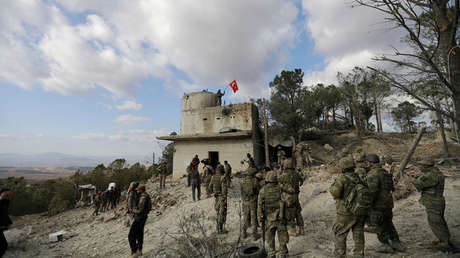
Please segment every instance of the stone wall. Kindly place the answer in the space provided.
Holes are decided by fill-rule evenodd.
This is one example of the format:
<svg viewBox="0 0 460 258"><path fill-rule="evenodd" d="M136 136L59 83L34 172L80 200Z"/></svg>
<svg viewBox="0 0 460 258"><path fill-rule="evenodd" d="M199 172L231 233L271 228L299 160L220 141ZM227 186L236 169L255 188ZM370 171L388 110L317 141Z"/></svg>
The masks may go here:
<svg viewBox="0 0 460 258"><path fill-rule="evenodd" d="M219 160L222 165L225 159L229 162L232 167L232 172L244 170L247 168L247 164L242 165L241 161L246 158L246 154L249 153L254 156L253 150L254 150L252 139L248 138L249 139L234 139L203 141L177 141L175 144L175 148L173 170L173 177L176 178L180 177L186 174L186 167L187 167L196 153L200 159L208 158L208 152L219 152ZM199 165L200 172L202 172L202 164Z"/></svg>

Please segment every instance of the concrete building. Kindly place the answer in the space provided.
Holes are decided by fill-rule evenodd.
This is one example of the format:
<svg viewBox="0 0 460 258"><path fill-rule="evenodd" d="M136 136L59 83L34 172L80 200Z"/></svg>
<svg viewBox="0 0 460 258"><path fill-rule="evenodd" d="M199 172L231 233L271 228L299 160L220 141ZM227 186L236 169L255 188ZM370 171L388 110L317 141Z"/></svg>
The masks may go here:
<svg viewBox="0 0 460 258"><path fill-rule="evenodd" d="M241 164L242 160L247 159L246 156L248 152L254 157L256 164L263 164L263 143L258 123L258 111L254 104L249 103L220 106L219 98L215 93L204 91L185 94L182 98L181 131L179 135L161 136L156 139L163 140L174 141L175 145L175 150L173 160L173 177L176 178L186 174L186 168L190 163L193 157L197 154L201 160L208 158L214 167L219 161L222 165L226 159L229 162L234 172L247 169L247 164Z"/></svg>

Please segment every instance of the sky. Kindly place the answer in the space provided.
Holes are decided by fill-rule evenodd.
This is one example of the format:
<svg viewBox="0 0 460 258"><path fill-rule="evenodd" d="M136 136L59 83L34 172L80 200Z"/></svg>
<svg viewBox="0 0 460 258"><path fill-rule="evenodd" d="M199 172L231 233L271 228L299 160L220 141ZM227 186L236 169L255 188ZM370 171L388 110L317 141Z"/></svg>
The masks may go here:
<svg viewBox="0 0 460 258"><path fill-rule="evenodd" d="M381 66L370 59L391 50L391 46L400 46L401 32L389 29L389 25L382 22L384 17L371 9L352 7L348 0L203 0L199 1L181 0L142 0L138 1L118 0L1 0L0 21L0 153L14 153L29 154L51 152L90 156L101 155L138 155L151 156L152 151L158 153L168 143L157 141L155 137L175 131L180 133L180 112L181 96L186 92L221 89L227 91L223 99L227 103L245 102L252 98L269 96L268 84L280 71L300 68L305 72L304 85L336 83L337 71L346 73L355 66ZM227 85L233 80L237 80L240 90L234 94Z"/></svg>

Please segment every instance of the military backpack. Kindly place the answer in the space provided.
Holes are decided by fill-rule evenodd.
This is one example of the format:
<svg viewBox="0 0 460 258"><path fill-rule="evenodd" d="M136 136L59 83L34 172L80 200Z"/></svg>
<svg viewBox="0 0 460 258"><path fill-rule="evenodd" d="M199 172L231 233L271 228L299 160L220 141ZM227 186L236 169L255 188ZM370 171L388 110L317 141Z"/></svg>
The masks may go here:
<svg viewBox="0 0 460 258"><path fill-rule="evenodd" d="M360 216L366 216L369 214L372 207L372 199L368 188L359 178L359 181L356 181L350 178L348 178L352 187L351 191L348 194L345 199L345 206L353 215Z"/></svg>
<svg viewBox="0 0 460 258"><path fill-rule="evenodd" d="M219 175L213 175L211 179L212 188L212 192L215 194L221 194L221 176Z"/></svg>
<svg viewBox="0 0 460 258"><path fill-rule="evenodd" d="M264 188L264 203L265 207L264 207L267 214L279 209L280 208L281 192L280 187L277 185L266 185Z"/></svg>
<svg viewBox="0 0 460 258"><path fill-rule="evenodd" d="M255 186L254 178L252 177L247 176L243 181L242 184L241 189L243 200L249 200L253 197L257 195L257 190Z"/></svg>

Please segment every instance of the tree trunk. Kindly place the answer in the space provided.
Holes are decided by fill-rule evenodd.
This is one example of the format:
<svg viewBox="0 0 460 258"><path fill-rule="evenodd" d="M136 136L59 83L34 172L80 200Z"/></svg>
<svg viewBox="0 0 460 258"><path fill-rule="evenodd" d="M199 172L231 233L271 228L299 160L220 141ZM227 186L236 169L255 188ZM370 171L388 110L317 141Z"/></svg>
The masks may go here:
<svg viewBox="0 0 460 258"><path fill-rule="evenodd" d="M444 154L448 157L449 156L448 147L446 139L444 124L444 121L442 115L440 111L440 105L438 100L435 100L436 114L438 124L443 143Z"/></svg>
<svg viewBox="0 0 460 258"><path fill-rule="evenodd" d="M458 45L452 49L451 50L448 54L449 54L449 58L450 78L450 82L452 85L454 89L452 95L455 111L456 128L460 128L460 46Z"/></svg>
<svg viewBox="0 0 460 258"><path fill-rule="evenodd" d="M268 140L268 125L267 112L266 108L265 99L263 99L263 109L264 115L263 113L264 123L264 140L265 158L265 163L268 168L270 165L269 151Z"/></svg>
<svg viewBox="0 0 460 258"><path fill-rule="evenodd" d="M382 119L381 112L381 105L379 102L377 105L377 113L379 117L379 121L378 126L381 134L382 133L383 133Z"/></svg>
<svg viewBox="0 0 460 258"><path fill-rule="evenodd" d="M355 123L356 133L358 138L362 137L361 136L360 128L359 123L358 108L355 97L354 95L352 98L352 112L354 117Z"/></svg>
<svg viewBox="0 0 460 258"><path fill-rule="evenodd" d="M413 143L409 151L406 155L404 159L399 168L399 169L398 173L396 182L397 181L402 177L404 170L411 158L414 152L426 129L426 127L422 127L416 138Z"/></svg>

